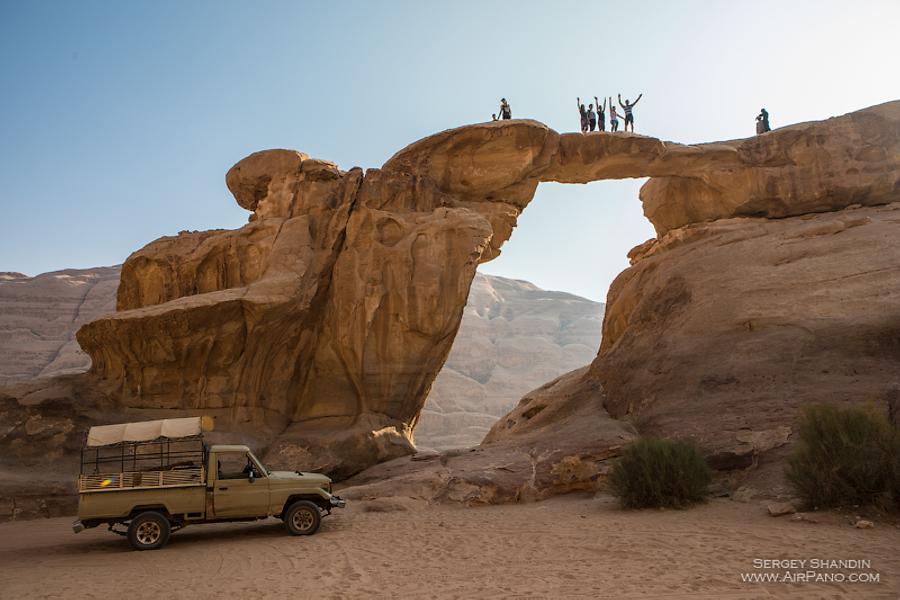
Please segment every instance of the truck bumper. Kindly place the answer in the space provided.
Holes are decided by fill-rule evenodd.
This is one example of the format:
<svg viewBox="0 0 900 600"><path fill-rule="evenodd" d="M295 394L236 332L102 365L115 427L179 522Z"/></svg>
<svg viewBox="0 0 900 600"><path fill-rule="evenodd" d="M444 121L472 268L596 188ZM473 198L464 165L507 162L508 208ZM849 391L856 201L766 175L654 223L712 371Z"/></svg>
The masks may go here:
<svg viewBox="0 0 900 600"><path fill-rule="evenodd" d="M338 496L331 496L330 503L332 508L344 508L346 505L346 501Z"/></svg>
<svg viewBox="0 0 900 600"><path fill-rule="evenodd" d="M78 533L84 530L85 528L84 524L79 520L77 520L72 523L72 528L74 533Z"/></svg>

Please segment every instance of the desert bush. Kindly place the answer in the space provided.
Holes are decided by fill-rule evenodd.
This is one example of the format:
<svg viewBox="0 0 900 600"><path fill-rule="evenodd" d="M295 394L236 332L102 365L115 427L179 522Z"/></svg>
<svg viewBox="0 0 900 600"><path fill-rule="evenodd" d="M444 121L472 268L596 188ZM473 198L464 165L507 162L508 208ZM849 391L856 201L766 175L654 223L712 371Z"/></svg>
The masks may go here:
<svg viewBox="0 0 900 600"><path fill-rule="evenodd" d="M618 497L624 508L668 507L684 507L703 500L711 479L711 470L697 449L689 443L651 438L642 438L628 445L612 470L610 481L613 494Z"/></svg>
<svg viewBox="0 0 900 600"><path fill-rule="evenodd" d="M855 407L811 406L802 411L799 427L799 442L789 460L786 476L808 508L823 508L851 504L863 504L877 501L885 494L895 477L896 434L886 418L872 408Z"/></svg>

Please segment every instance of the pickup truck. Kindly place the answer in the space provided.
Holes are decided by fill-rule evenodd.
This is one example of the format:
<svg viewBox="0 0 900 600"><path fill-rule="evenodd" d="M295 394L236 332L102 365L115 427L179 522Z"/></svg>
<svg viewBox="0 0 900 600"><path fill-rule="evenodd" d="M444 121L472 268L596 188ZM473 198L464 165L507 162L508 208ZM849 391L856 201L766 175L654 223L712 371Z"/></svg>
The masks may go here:
<svg viewBox="0 0 900 600"><path fill-rule="evenodd" d="M332 493L332 482L326 475L296 471L269 471L244 445L207 445L202 438L203 421L198 417L92 427L82 450L80 475L77 482L79 495L78 518L72 525L75 533L106 523L113 532L125 535L136 550L159 549L167 543L170 533L188 525L230 521L250 521L274 517L281 519L291 535L312 535L319 529L322 516L345 506L345 501Z"/></svg>

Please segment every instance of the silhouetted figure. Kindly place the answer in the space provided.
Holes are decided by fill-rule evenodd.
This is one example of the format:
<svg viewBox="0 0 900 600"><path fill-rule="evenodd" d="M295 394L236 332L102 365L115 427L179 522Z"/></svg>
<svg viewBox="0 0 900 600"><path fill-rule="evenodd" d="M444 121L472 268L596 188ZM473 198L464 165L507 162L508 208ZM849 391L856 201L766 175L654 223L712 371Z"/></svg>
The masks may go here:
<svg viewBox="0 0 900 600"><path fill-rule="evenodd" d="M610 131L615 133L618 129L619 122L616 108L612 101L612 97L609 97L610 124Z"/></svg>
<svg viewBox="0 0 900 600"><path fill-rule="evenodd" d="M582 133L586 133L588 126L588 121L587 112L584 105L580 101L580 97L577 97L577 105L579 110L580 116L580 128Z"/></svg>
<svg viewBox="0 0 900 600"><path fill-rule="evenodd" d="M498 121L497 115L495 113L493 114L492 115L492 121Z"/></svg>
<svg viewBox="0 0 900 600"><path fill-rule="evenodd" d="M597 109L597 127L598 131L605 131L605 125L606 97L604 100L602 107L597 97L595 95L595 102Z"/></svg>
<svg viewBox="0 0 900 600"><path fill-rule="evenodd" d="M512 118L511 110L510 106L505 98L501 98L500 113L502 120L508 120Z"/></svg>
<svg viewBox="0 0 900 600"><path fill-rule="evenodd" d="M769 121L769 115L765 108L762 108L760 114L756 118L756 127L758 135L766 132L771 131Z"/></svg>
<svg viewBox="0 0 900 600"><path fill-rule="evenodd" d="M643 94L640 94L632 104L627 98L624 104L622 104L621 94L618 94L618 102L625 112L625 119L624 130L628 132L628 125L631 124L631 131L634 132L634 125L633 108L641 98Z"/></svg>

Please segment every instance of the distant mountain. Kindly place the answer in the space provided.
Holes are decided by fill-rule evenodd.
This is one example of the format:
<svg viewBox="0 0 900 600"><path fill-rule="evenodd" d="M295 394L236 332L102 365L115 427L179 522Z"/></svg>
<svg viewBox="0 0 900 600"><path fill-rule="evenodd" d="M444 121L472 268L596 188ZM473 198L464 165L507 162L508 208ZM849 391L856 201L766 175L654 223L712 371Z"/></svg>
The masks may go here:
<svg viewBox="0 0 900 600"><path fill-rule="evenodd" d="M526 393L567 372L590 363L596 355L600 342L604 305L572 294L543 290L528 282L477 274L472 285L461 326L448 359L433 386L415 432L417 446L441 449L478 444L496 420L511 410Z"/></svg>
<svg viewBox="0 0 900 600"><path fill-rule="evenodd" d="M82 324L106 313L114 312L120 267L101 267L81 270L65 270L29 277L19 273L0 272L0 382L12 379L24 379L86 370L90 365L90 359L78 346L73 335Z"/></svg>
<svg viewBox="0 0 900 600"><path fill-rule="evenodd" d="M414 435L419 446L440 449L478 444L498 417L510 411L524 394L560 375L592 362L599 346L604 305L568 293L545 291L525 281L479 274L474 279L458 336L445 366L436 379ZM120 267L102 267L82 270L65 270L29 277L20 273L0 272L0 382L84 371L90 366L90 360L75 341L74 334L83 323L114 311Z"/></svg>

